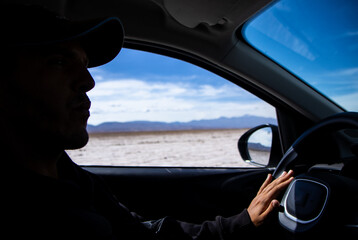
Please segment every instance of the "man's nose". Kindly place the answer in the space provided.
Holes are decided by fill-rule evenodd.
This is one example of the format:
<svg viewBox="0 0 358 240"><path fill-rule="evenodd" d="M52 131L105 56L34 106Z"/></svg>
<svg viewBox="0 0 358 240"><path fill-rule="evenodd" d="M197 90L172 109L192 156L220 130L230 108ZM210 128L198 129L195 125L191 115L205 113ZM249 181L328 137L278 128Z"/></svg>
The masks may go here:
<svg viewBox="0 0 358 240"><path fill-rule="evenodd" d="M91 90L95 86L95 82L93 78L86 67L84 67L81 71L81 72L78 77L78 80L76 86L76 90L82 92L87 92Z"/></svg>

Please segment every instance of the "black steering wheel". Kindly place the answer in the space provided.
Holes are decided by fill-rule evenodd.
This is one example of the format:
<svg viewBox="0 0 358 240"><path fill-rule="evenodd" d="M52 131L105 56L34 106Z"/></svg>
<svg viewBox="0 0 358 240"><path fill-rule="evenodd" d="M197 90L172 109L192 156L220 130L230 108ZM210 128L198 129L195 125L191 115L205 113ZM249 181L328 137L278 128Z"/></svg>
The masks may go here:
<svg viewBox="0 0 358 240"><path fill-rule="evenodd" d="M345 129L358 129L358 113L350 112L344 112L325 119L303 133L292 145L282 158L273 174L275 178L279 177L284 171L294 170L297 175L294 180L287 189L282 199L281 204L283 210L279 214L279 222L282 227L295 237L299 236L305 239L312 236L321 237L323 232L332 238L331 234L338 233L345 235L349 229L349 235L347 239L356 239L358 235L358 209L356 201L358 198L358 178L353 179L342 175L328 171L320 171L312 172L310 168L318 163L323 164L332 164L342 161L339 157L339 147L332 136L339 131ZM321 146L316 148L317 145Z"/></svg>
<svg viewBox="0 0 358 240"><path fill-rule="evenodd" d="M327 139L321 139L332 133L342 129L358 129L358 113L354 112L345 112L337 114L325 119L306 131L297 139L283 156L273 174L273 177L277 178L285 171L287 171L291 169L295 170L296 166L303 162L308 168L309 164L311 166L323 160L321 159L316 159L312 161L308 162L303 158L302 159L301 155L307 155L306 151L309 145L315 144L316 141L324 141Z"/></svg>

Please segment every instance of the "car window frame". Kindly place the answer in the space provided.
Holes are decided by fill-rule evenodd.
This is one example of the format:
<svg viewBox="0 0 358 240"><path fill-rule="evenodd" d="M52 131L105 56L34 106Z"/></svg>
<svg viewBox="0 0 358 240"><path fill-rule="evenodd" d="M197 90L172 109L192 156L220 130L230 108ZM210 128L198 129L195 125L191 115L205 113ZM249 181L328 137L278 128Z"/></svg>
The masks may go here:
<svg viewBox="0 0 358 240"><path fill-rule="evenodd" d="M276 107L245 88L240 85L236 81L230 80L239 78L228 71L225 71L217 65L212 63L209 61L192 54L174 49L170 48L166 48L144 44L141 41L139 45L137 41L133 42L129 41L125 41L124 48L132 49L133 50L144 51L149 53L158 54L171 58L184 61L188 63L196 66L219 76L227 81L229 81L246 91L255 96L261 100L272 106L276 112ZM222 168L251 168L249 167L237 167L223 166ZM220 168L222 167L207 167L201 167L203 168ZM132 166L135 167L147 167L145 166ZM168 166L176 168L179 166ZM260 167L266 168L264 165ZM123 166L126 167L133 167L131 166ZM201 168L196 166L194 168ZM118 167L117 165L112 167ZM105 166L104 164L100 166ZM189 166L188 168L193 168Z"/></svg>

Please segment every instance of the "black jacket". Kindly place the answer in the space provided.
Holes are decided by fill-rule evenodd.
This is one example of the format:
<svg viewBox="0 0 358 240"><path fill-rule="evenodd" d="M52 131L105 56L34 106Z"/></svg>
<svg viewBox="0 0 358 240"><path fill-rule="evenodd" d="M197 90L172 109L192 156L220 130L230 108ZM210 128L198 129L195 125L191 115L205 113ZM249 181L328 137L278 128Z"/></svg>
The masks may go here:
<svg viewBox="0 0 358 240"><path fill-rule="evenodd" d="M141 217L131 212L119 202L99 177L84 170L71 161L66 153L58 164L59 172L59 179L52 179L11 165L3 168L1 178L1 211L2 221L0 233L4 236L12 236L7 239L102 239L144 239L165 239L169 240L182 239L244 239L254 228L246 210L239 214L229 218L218 217L213 221L207 221L199 225L177 221L169 217L153 221L143 222Z"/></svg>

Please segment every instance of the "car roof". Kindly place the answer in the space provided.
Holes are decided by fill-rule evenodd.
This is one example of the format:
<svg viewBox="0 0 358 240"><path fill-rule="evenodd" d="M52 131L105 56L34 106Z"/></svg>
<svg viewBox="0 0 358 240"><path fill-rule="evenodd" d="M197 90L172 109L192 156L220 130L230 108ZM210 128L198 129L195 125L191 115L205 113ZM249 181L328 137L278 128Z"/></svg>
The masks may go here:
<svg viewBox="0 0 358 240"><path fill-rule="evenodd" d="M167 54L171 54L179 58L187 60L215 71L219 69L219 74L227 76L234 75L234 82L274 105L279 104L298 112L311 120L316 121L344 110L325 97L252 48L241 38L236 33L242 27L244 23L270 4L271 0L243 0L239 1L229 0L212 1L206 0L102 0L95 1L81 0L72 1L68 0L13 0L8 2L40 4L45 6L75 20L80 20L98 18L106 16L118 16L123 23L125 30L125 46L144 49Z"/></svg>
<svg viewBox="0 0 358 240"><path fill-rule="evenodd" d="M73 1L61 0L44 1L44 0L16 0L10 2L33 3L37 3L45 6L66 16L76 20L91 19L112 16L118 16L121 20L125 28L126 36L126 40L144 40L147 42L159 44L176 48L192 52L193 54L212 59L222 59L232 47L236 44L237 40L232 37L232 33L254 14L271 2L270 0L253 1L249 0L238 1L228 0L213 1L201 0L197 1L187 0L108 0L93 1L77 0Z"/></svg>

